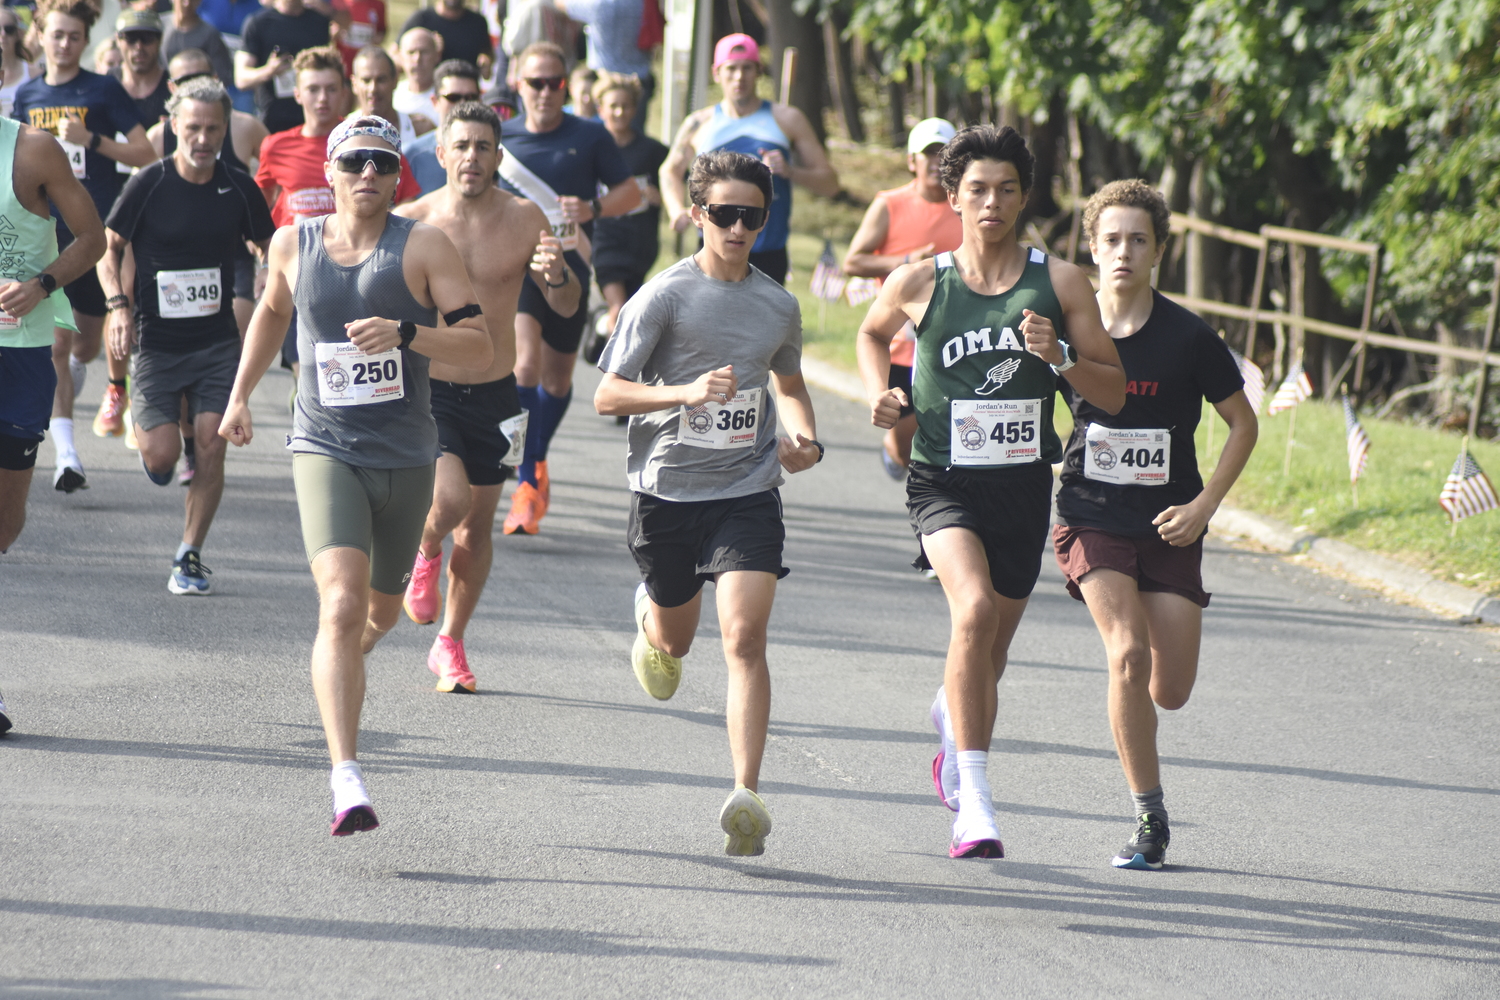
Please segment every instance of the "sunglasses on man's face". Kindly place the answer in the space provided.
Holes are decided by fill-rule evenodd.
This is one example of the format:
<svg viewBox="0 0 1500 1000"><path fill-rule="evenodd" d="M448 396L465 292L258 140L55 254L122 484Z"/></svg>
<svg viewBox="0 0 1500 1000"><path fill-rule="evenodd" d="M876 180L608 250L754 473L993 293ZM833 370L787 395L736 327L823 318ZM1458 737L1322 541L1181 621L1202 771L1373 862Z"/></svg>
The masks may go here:
<svg viewBox="0 0 1500 1000"><path fill-rule="evenodd" d="M529 77L524 80L528 87L536 91L549 90L560 91L566 87L567 80L565 76L550 76L546 77Z"/></svg>
<svg viewBox="0 0 1500 1000"><path fill-rule="evenodd" d="M127 46L144 45L159 41L161 36L153 32L127 32L122 35L123 44Z"/></svg>
<svg viewBox="0 0 1500 1000"><path fill-rule="evenodd" d="M765 223L767 216L767 209L763 207L725 204L710 204L703 207L705 214L718 228L731 229L737 221L743 219L746 230L753 231L759 230Z"/></svg>
<svg viewBox="0 0 1500 1000"><path fill-rule="evenodd" d="M438 95L439 99L448 103L453 104L474 101L478 101L480 96L477 91L470 93L447 93Z"/></svg>
<svg viewBox="0 0 1500 1000"><path fill-rule="evenodd" d="M401 168L400 156L393 151L373 148L359 148L338 154L334 159L335 168L344 173L362 174L367 164L373 164L378 175L394 175L399 173Z"/></svg>

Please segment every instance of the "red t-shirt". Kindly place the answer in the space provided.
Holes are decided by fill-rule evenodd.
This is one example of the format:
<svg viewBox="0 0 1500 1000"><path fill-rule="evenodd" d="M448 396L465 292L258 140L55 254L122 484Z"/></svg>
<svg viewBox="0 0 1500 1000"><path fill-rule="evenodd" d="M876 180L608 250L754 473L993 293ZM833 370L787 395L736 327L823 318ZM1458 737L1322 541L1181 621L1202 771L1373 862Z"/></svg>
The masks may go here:
<svg viewBox="0 0 1500 1000"><path fill-rule="evenodd" d="M382 43L387 31L386 8L385 0L330 0L334 9L349 15L350 25L340 32L338 41L346 72L352 76L352 65L355 54L364 46Z"/></svg>
<svg viewBox="0 0 1500 1000"><path fill-rule="evenodd" d="M963 233L961 220L945 200L935 203L923 200L914 180L899 188L880 192L875 196L884 200L888 211L888 226L885 242L874 252L881 255L906 254L932 243L934 254L956 250L962 241ZM891 344L891 363L910 366L914 363L914 330L906 329Z"/></svg>
<svg viewBox="0 0 1500 1000"><path fill-rule="evenodd" d="M256 182L265 193L279 187L280 193L272 207L272 218L278 227L292 224L302 219L331 214L335 211L334 197L324 175L327 136L304 136L300 127L269 135L262 144ZM419 196L421 189L403 156L401 173L394 200L398 204Z"/></svg>

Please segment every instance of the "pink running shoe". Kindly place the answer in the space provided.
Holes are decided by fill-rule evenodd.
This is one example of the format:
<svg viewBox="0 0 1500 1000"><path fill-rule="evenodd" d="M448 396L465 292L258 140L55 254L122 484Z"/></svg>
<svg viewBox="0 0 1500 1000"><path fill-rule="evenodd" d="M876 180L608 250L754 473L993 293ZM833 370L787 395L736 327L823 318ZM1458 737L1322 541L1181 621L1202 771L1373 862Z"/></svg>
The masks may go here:
<svg viewBox="0 0 1500 1000"><path fill-rule="evenodd" d="M431 648L428 661L429 668L438 676L437 691L448 693L463 693L474 694L477 690L477 682L468 665L462 641L439 635Z"/></svg>
<svg viewBox="0 0 1500 1000"><path fill-rule="evenodd" d="M441 551L430 559L425 558L419 549L416 555L414 565L402 604L411 620L420 625L432 624L436 620L440 604L439 580L443 555Z"/></svg>
<svg viewBox="0 0 1500 1000"><path fill-rule="evenodd" d="M359 832L371 831L378 827L379 823L372 806L367 804L354 806L335 815L331 825L331 836L347 836Z"/></svg>

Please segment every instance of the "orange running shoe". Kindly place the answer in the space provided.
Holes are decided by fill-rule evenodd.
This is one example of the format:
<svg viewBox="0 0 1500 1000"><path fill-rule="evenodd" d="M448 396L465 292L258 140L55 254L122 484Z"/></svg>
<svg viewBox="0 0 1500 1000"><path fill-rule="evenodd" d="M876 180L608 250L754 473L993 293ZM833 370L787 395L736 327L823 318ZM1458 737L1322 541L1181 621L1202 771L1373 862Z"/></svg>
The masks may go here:
<svg viewBox="0 0 1500 1000"><path fill-rule="evenodd" d="M503 533L509 535L520 533L533 535L538 533L540 520L545 508L540 492L535 486L524 482L519 484L513 494L511 508L503 523Z"/></svg>
<svg viewBox="0 0 1500 1000"><path fill-rule="evenodd" d="M462 641L439 634L430 651L428 661L429 668L439 677L435 690L446 693L477 693L477 682L468 665Z"/></svg>
<svg viewBox="0 0 1500 1000"><path fill-rule="evenodd" d="M101 437L112 437L124 435L125 431L123 415L129 400L123 388L112 383L107 385L99 409L92 426L94 435Z"/></svg>
<svg viewBox="0 0 1500 1000"><path fill-rule="evenodd" d="M420 625L431 625L436 619L440 603L439 581L443 556L442 551L430 559L424 557L419 548L416 555L413 570L405 593L403 606L410 619Z"/></svg>
<svg viewBox="0 0 1500 1000"><path fill-rule="evenodd" d="M537 481L536 487L540 495L541 501L541 508L537 519L544 517L550 507L550 478L546 460L540 460L535 463L535 473Z"/></svg>

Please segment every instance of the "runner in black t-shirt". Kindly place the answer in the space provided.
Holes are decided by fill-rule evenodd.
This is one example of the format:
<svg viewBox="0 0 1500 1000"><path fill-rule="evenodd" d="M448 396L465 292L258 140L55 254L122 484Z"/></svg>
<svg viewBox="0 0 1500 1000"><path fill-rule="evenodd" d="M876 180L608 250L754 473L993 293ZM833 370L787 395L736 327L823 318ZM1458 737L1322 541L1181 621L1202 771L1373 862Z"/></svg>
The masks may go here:
<svg viewBox="0 0 1500 1000"><path fill-rule="evenodd" d="M493 49L488 23L482 14L465 8L463 0L440 0L431 8L423 7L412 13L403 26L401 35L414 28L424 28L440 36L443 41L441 56L443 60L458 59L475 64L486 77L493 63Z"/></svg>
<svg viewBox="0 0 1500 1000"><path fill-rule="evenodd" d="M257 113L270 132L274 133L301 126L304 120L302 110L294 96L296 76L291 63L296 55L305 49L328 45L330 40L330 18L304 6L303 0L274 0L269 5L246 21L243 30L243 48L235 54L235 86L243 90L254 89Z"/></svg>
<svg viewBox="0 0 1500 1000"><path fill-rule="evenodd" d="M40 9L41 45L47 66L45 75L32 78L18 89L12 113L13 118L57 135L76 176L89 193L101 218L107 216L126 178L116 165L143 166L156 159L133 102L117 80L82 69L79 64L98 10L84 0L47 0ZM65 287L79 333L59 342L53 356L59 379L50 431L58 450L58 481L60 490L65 477L77 487L85 482L73 442L73 410L75 378L80 387L85 364L99 354L105 315L104 297L95 271L89 270ZM95 432L104 435L123 435L124 371L111 369L111 381L95 422ZM74 236L58 218L59 248L69 246ZM70 356L78 372L70 372Z"/></svg>
<svg viewBox="0 0 1500 1000"><path fill-rule="evenodd" d="M155 11L127 9L120 13L115 26L117 44L122 54L122 63L109 74L119 80L135 103L143 124L148 130L166 115L166 103L170 96L168 80L161 56L163 30L160 18Z"/></svg>
<svg viewBox="0 0 1500 1000"><path fill-rule="evenodd" d="M174 594L208 594L210 587L199 555L222 493L225 442L217 433L239 362L240 342L232 304L236 262L245 240L266 248L275 229L265 200L251 176L216 159L228 132L232 103L220 81L200 77L177 87L167 109L177 144L172 155L143 169L128 182L106 223L108 250L99 268L111 315L110 355L123 360L139 340L131 365L132 408L144 471L158 485L170 484L183 441L178 428L183 398L187 400L195 437L195 471L186 500L186 525L167 585ZM127 246L135 255L135 286L127 291L122 282L122 263Z"/></svg>
<svg viewBox="0 0 1500 1000"><path fill-rule="evenodd" d="M1257 418L1247 401L1238 367L1221 339L1199 317L1154 291L1149 278L1164 251L1171 215L1161 194L1140 180L1110 182L1090 199L1084 214L1084 226L1102 283L1096 298L1127 375L1127 404L1113 417L1091 405L1064 383L1061 387L1076 423L1065 453L1053 540L1070 595L1086 602L1105 643L1109 664L1109 714L1116 745L1132 796L1138 831L1111 862L1117 868L1160 869L1170 839L1160 781L1154 704L1173 711L1187 702L1197 673L1203 608L1210 602L1201 580L1202 542L1209 521L1248 460L1257 438ZM1207 486L1197 470L1194 436L1206 398L1230 426L1230 434Z"/></svg>

